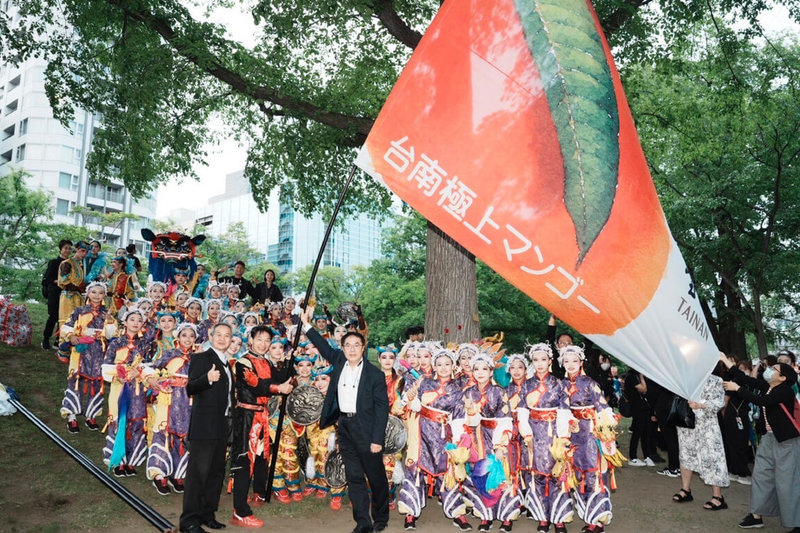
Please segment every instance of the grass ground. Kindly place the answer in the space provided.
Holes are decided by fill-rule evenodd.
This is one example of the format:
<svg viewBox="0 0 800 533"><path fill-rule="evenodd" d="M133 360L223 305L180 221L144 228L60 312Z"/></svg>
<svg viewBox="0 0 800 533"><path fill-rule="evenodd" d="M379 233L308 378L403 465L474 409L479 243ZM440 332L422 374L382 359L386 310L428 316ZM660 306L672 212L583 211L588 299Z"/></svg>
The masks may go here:
<svg viewBox="0 0 800 533"><path fill-rule="evenodd" d="M140 532L149 530L147 523L70 458L21 414L0 418L0 533L91 531ZM696 502L679 505L670 501L671 496L680 486L679 481L656 475L654 468L628 468L617 471L619 488L612 497L615 517L608 531L623 533L723 532L736 530L736 524L748 512L749 488L737 484L723 491L731 509L718 512L704 511L700 506L711 494L696 478L693 485ZM77 436L69 434L58 412L66 380L66 366L57 361L52 351L46 352L38 348L47 311L43 305L33 304L28 306L35 327L34 346L16 349L0 343L0 382L16 389L24 405L75 447L100 465L104 435L84 428ZM354 525L346 503L340 512L329 511L326 501L309 499L289 505L270 504L256 510L256 515L265 520L270 532L350 531ZM180 514L181 500L179 495L159 496L141 473L138 477L122 479L124 485L176 525ZM430 503L418 523L418 530L434 532L453 531L452 527L435 504ZM231 498L223 494L218 519L226 522L232 513ZM402 517L393 513L388 532L402 531ZM514 531L534 531L533 523L522 519L514 526ZM774 518L767 521L766 533L784 531ZM624 423L620 437L621 450L627 452L628 434ZM580 525L576 522L568 527L573 532L580 531Z"/></svg>

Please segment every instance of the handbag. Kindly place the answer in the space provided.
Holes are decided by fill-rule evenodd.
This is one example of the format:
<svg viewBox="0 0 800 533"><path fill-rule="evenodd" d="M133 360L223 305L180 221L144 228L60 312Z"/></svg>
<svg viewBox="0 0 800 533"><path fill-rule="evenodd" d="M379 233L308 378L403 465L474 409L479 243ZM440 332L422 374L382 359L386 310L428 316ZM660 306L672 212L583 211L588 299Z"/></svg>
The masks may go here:
<svg viewBox="0 0 800 533"><path fill-rule="evenodd" d="M789 411L784 404L780 404L782 409L790 420L797 431L800 433L800 402L795 398L793 410L793 416Z"/></svg>
<svg viewBox="0 0 800 533"><path fill-rule="evenodd" d="M694 429L695 425L695 416L694 412L689 406L688 400L677 395L673 398L667 418L666 423L679 427Z"/></svg>
<svg viewBox="0 0 800 533"><path fill-rule="evenodd" d="M618 402L618 409L621 416L627 418L632 417L632 407L629 400L624 393L620 395Z"/></svg>

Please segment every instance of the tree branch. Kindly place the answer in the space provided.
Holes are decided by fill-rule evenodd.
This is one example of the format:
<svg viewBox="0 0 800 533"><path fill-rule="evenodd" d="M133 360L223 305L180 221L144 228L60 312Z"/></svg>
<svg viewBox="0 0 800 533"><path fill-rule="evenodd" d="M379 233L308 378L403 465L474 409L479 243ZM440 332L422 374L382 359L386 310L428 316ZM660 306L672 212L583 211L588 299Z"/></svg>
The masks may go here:
<svg viewBox="0 0 800 533"><path fill-rule="evenodd" d="M392 0L376 0L373 10L378 19L393 37L411 49L415 49L423 35L410 27L405 21L401 19L394 7Z"/></svg>
<svg viewBox="0 0 800 533"><path fill-rule="evenodd" d="M606 17L600 21L604 32L608 36L616 32L629 20L635 15L640 8L650 3L653 0L626 0L623 5L612 12Z"/></svg>
<svg viewBox="0 0 800 533"><path fill-rule="evenodd" d="M372 118L348 115L326 110L308 101L282 94L273 88L252 83L239 74L224 66L221 61L210 52L203 42L190 41L184 36L178 35L167 21L144 9L128 5L127 0L108 0L109 4L119 8L129 17L142 23L161 36L178 54L197 66L213 77L240 93L257 101L267 101L312 120L339 130L354 132L352 136L353 142L363 143L374 122Z"/></svg>

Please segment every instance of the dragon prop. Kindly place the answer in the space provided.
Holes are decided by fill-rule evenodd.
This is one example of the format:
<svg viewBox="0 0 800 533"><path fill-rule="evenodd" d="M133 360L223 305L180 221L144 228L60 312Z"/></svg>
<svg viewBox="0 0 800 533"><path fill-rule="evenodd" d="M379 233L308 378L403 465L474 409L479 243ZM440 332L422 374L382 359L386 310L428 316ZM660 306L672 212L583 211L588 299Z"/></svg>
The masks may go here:
<svg viewBox="0 0 800 533"><path fill-rule="evenodd" d="M144 240L151 242L151 250L149 262L149 269L154 281L168 283L173 281L173 275L176 269L189 270L188 277L191 278L197 269L196 259L196 246L204 242L206 237L202 234L193 237L177 232L154 234L152 230L144 228L141 231Z"/></svg>

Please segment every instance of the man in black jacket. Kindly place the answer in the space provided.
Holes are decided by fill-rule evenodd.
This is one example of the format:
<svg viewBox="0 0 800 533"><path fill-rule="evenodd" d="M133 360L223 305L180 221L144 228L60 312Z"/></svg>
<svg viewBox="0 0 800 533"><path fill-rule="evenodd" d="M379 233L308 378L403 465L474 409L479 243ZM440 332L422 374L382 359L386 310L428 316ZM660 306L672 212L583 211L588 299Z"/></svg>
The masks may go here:
<svg viewBox="0 0 800 533"><path fill-rule="evenodd" d="M61 290L57 283L59 267L62 262L69 258L72 252L72 241L68 240L60 240L59 245L60 255L48 262L47 267L42 280L42 295L46 299L48 312L48 319L45 325L42 344L41 346L43 350L51 350L50 339L53 333L53 330L58 321L59 311L59 302Z"/></svg>
<svg viewBox="0 0 800 533"><path fill-rule="evenodd" d="M233 405L233 384L231 372L228 366L226 351L232 340L232 330L227 324L219 323L209 331L212 347L205 351L193 355L190 362L187 392L192 398L192 407L188 438L189 457L184 485L183 509L180 519L180 530L191 533L199 533L206 531L200 526L205 525L213 529L221 529L226 526L216 520L215 513L218 507L225 473L225 459L230 427L230 418Z"/></svg>
<svg viewBox="0 0 800 533"><path fill-rule="evenodd" d="M333 367L330 384L324 401L319 427L324 428L334 424L338 419L337 437L344 464L356 527L352 533L381 532L387 527L389 516L389 496L388 483L384 469L382 451L389 410L388 395L383 372L364 358L366 347L364 337L359 332L347 332L341 340L342 349L335 349L313 329L311 324L314 308L309 306L303 312L301 319L305 333L321 354ZM371 513L370 518L370 499L365 480L365 475L372 492Z"/></svg>
<svg viewBox="0 0 800 533"><path fill-rule="evenodd" d="M246 267L244 262L240 260L235 262L234 267L234 275L227 277L219 277L219 274L228 270L227 266L214 272L214 278L220 283L226 283L236 285L240 290L240 298L244 299L248 296L252 298L254 304L257 300L257 295L255 289L249 280L243 277Z"/></svg>

